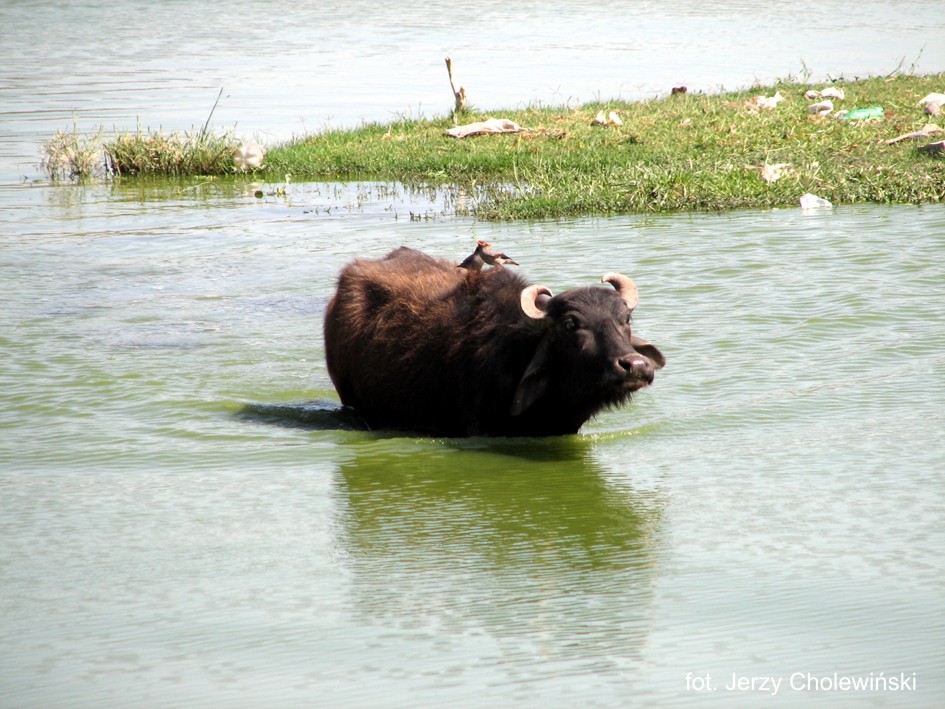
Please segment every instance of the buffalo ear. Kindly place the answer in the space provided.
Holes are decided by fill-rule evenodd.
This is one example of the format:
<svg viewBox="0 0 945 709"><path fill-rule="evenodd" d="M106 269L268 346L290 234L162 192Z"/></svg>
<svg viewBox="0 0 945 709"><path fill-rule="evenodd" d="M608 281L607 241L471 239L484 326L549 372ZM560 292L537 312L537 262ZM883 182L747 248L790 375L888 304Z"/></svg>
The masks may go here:
<svg viewBox="0 0 945 709"><path fill-rule="evenodd" d="M631 344L637 352L648 358L653 362L657 369L662 369L665 365L666 361L664 356L660 350L654 345L647 341L632 334L631 339Z"/></svg>
<svg viewBox="0 0 945 709"><path fill-rule="evenodd" d="M550 337L546 336L542 339L522 377L515 392L510 409L510 415L514 417L519 416L531 407L547 391L549 380L544 370L548 359L548 352L550 348Z"/></svg>

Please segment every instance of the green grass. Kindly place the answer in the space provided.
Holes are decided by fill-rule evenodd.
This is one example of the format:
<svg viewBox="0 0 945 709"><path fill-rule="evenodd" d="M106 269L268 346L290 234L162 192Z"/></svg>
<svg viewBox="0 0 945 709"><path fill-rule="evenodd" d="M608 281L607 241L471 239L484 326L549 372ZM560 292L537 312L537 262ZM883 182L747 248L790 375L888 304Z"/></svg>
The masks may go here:
<svg viewBox="0 0 945 709"><path fill-rule="evenodd" d="M145 133L123 133L105 145L106 169L112 174L121 176L148 175L176 176L224 174L234 172L233 153L240 141L228 134L218 135L202 131L195 134L186 134L175 133L168 135L153 132Z"/></svg>
<svg viewBox="0 0 945 709"><path fill-rule="evenodd" d="M807 114L806 84L785 83L722 95L683 94L650 101L593 103L573 109L549 108L491 112L530 129L527 133L452 139L442 133L453 124L447 119L364 126L356 130L330 131L273 149L266 158L271 172L340 180L367 177L388 180L489 185L497 187L479 207L479 216L496 219L548 217L569 215L688 210L719 210L796 205L801 194L811 191L837 204L861 202L941 202L945 196L945 161L919 152L911 140L887 146L883 140L921 128L928 121L917 101L928 93L945 89L945 73L933 76L904 76L843 83L847 98L835 102L836 108L882 105L887 119L874 122L845 121ZM773 95L778 90L785 99L775 110L750 113L744 103L757 94ZM599 110L618 110L623 126L595 127L590 123ZM790 162L789 174L770 184L761 179L762 166ZM466 117L471 121L487 117L479 114Z"/></svg>
<svg viewBox="0 0 945 709"><path fill-rule="evenodd" d="M410 185L458 185L478 195L477 215L487 219L539 218L572 215L797 206L800 195L810 191L839 205L862 202L941 203L945 198L945 159L918 151L913 140L887 145L883 141L921 128L929 121L916 102L928 93L945 91L945 74L923 76L907 75L835 83L845 89L846 100L833 102L838 109L881 105L887 118L871 123L808 115L804 94L810 85L790 82L715 95L689 93L640 102L603 101L572 108L539 107L466 114L459 118L464 124L491 116L511 119L530 130L524 133L452 139L443 133L454 124L449 117L364 125L354 129L328 130L269 148L262 174L275 183L291 172L293 179L398 181ZM213 165L183 166L166 174L233 174L231 153ZM772 95L778 90L785 99L775 110L750 112L744 104L757 94ZM761 179L762 166L785 162L791 165L784 177L770 184ZM623 126L594 127L591 120L599 110L619 112Z"/></svg>
<svg viewBox="0 0 945 709"><path fill-rule="evenodd" d="M59 132L42 146L41 167L52 180L68 179L83 180L102 176L121 177L145 176L172 177L231 174L235 172L233 154L240 142L228 134L219 135L203 132L192 134L150 132L122 133L107 141L102 142L101 133L91 138L74 132Z"/></svg>

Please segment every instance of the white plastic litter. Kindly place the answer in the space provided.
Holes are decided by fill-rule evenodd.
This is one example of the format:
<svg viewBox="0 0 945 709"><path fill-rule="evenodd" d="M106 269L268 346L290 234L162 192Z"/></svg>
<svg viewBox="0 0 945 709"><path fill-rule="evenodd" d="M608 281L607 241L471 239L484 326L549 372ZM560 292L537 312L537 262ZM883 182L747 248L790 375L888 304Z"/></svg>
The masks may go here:
<svg viewBox="0 0 945 709"><path fill-rule="evenodd" d="M769 97L762 95L757 96L749 102L758 110L770 110L776 108L778 103L782 102L784 99L777 91L773 96Z"/></svg>
<svg viewBox="0 0 945 709"><path fill-rule="evenodd" d="M838 87L827 87L821 90L808 90L804 95L806 99L813 100L819 98L829 98L841 100L845 99L845 93L843 89Z"/></svg>
<svg viewBox="0 0 945 709"><path fill-rule="evenodd" d="M592 125L609 126L619 126L623 125L623 122L617 114L612 110L606 117L603 111L599 111L595 118L592 121Z"/></svg>
<svg viewBox="0 0 945 709"><path fill-rule="evenodd" d="M919 106L923 106L930 103L936 103L940 105L945 104L945 94L939 93L930 93L920 100L917 105Z"/></svg>
<svg viewBox="0 0 945 709"><path fill-rule="evenodd" d="M474 135L485 134L515 133L527 130L511 120L505 119L491 118L483 121L461 126L457 126L446 131L445 134L456 138L462 138Z"/></svg>
<svg viewBox="0 0 945 709"><path fill-rule="evenodd" d="M819 114L817 115L825 116L832 112L834 108L832 101L829 99L808 106L808 112L812 114Z"/></svg>
<svg viewBox="0 0 945 709"><path fill-rule="evenodd" d="M845 93L843 89L838 87L827 87L821 91L821 98L831 98L841 100L845 99Z"/></svg>
<svg viewBox="0 0 945 709"><path fill-rule="evenodd" d="M791 163L778 163L776 164L766 164L762 166L760 174L762 179L767 183L772 184L782 177L796 173Z"/></svg>
<svg viewBox="0 0 945 709"><path fill-rule="evenodd" d="M234 166L238 169L243 171L258 168L261 166L265 157L265 149L257 143L249 142L241 145L233 151L233 156Z"/></svg>
<svg viewBox="0 0 945 709"><path fill-rule="evenodd" d="M806 193L800 197L800 205L802 209L832 208L834 206L827 200L811 193Z"/></svg>

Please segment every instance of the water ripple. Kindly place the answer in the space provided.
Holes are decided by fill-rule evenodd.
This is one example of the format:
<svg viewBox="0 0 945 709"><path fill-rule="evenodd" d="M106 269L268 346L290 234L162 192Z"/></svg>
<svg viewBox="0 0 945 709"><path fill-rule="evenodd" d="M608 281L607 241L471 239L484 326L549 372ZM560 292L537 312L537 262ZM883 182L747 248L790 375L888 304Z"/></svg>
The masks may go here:
<svg viewBox="0 0 945 709"><path fill-rule="evenodd" d="M0 445L1 610L10 641L0 653L1 705L69 705L71 697L93 698L99 706L159 703L166 706L312 703L312 696L369 706L423 703L619 706L632 694L656 705L700 702L686 687L686 673L918 672L923 688L915 703L941 695L942 632L945 403L941 210L885 207L839 209L811 220L791 211L504 224L372 222L383 206L318 222L267 216L248 226L242 195L220 194L200 204L200 220L183 201L166 210L94 190L51 203L34 190L21 193L30 206L12 218L24 238L8 238L0 251L2 438ZM325 368L319 322L340 265L353 256L412 242L439 253L463 253L473 236L504 245L530 275L559 289L594 280L615 266L633 274L642 292L633 327L667 353L668 365L629 406L603 414L578 435L545 440L431 439L360 430L339 407ZM887 694L830 700L884 703ZM798 706L811 697L800 692L783 701Z"/></svg>

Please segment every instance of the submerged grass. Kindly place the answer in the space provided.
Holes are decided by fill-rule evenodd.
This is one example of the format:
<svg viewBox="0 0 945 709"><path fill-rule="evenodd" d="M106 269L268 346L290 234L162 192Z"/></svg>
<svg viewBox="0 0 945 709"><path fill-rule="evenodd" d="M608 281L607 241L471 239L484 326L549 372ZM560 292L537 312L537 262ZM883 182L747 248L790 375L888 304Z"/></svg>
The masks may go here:
<svg viewBox="0 0 945 709"><path fill-rule="evenodd" d="M885 117L877 121L840 120L808 114L807 84L787 81L770 86L713 95L686 93L643 102L602 101L575 107L534 107L490 113L527 127L527 132L455 139L444 135L453 119L406 120L319 132L269 149L261 174L277 182L290 172L294 179L395 181L410 184L456 185L478 195L476 213L487 219L539 218L569 215L688 210L720 210L797 205L799 196L810 191L837 204L864 202L941 203L945 198L945 159L918 151L914 140L888 144L884 140L921 129L928 121L917 101L928 93L945 91L945 73L924 76L906 75L834 82L847 94L836 109L882 106ZM111 166L118 174L234 174L233 153L238 143L229 136L209 136L202 130L198 139L158 134L123 136L104 146ZM777 92L785 99L773 110L752 109L752 98ZM592 126L598 111L618 113L623 125ZM762 177L773 165L780 165L781 178L768 182ZM464 123L485 119L489 114L467 112L458 119Z"/></svg>

